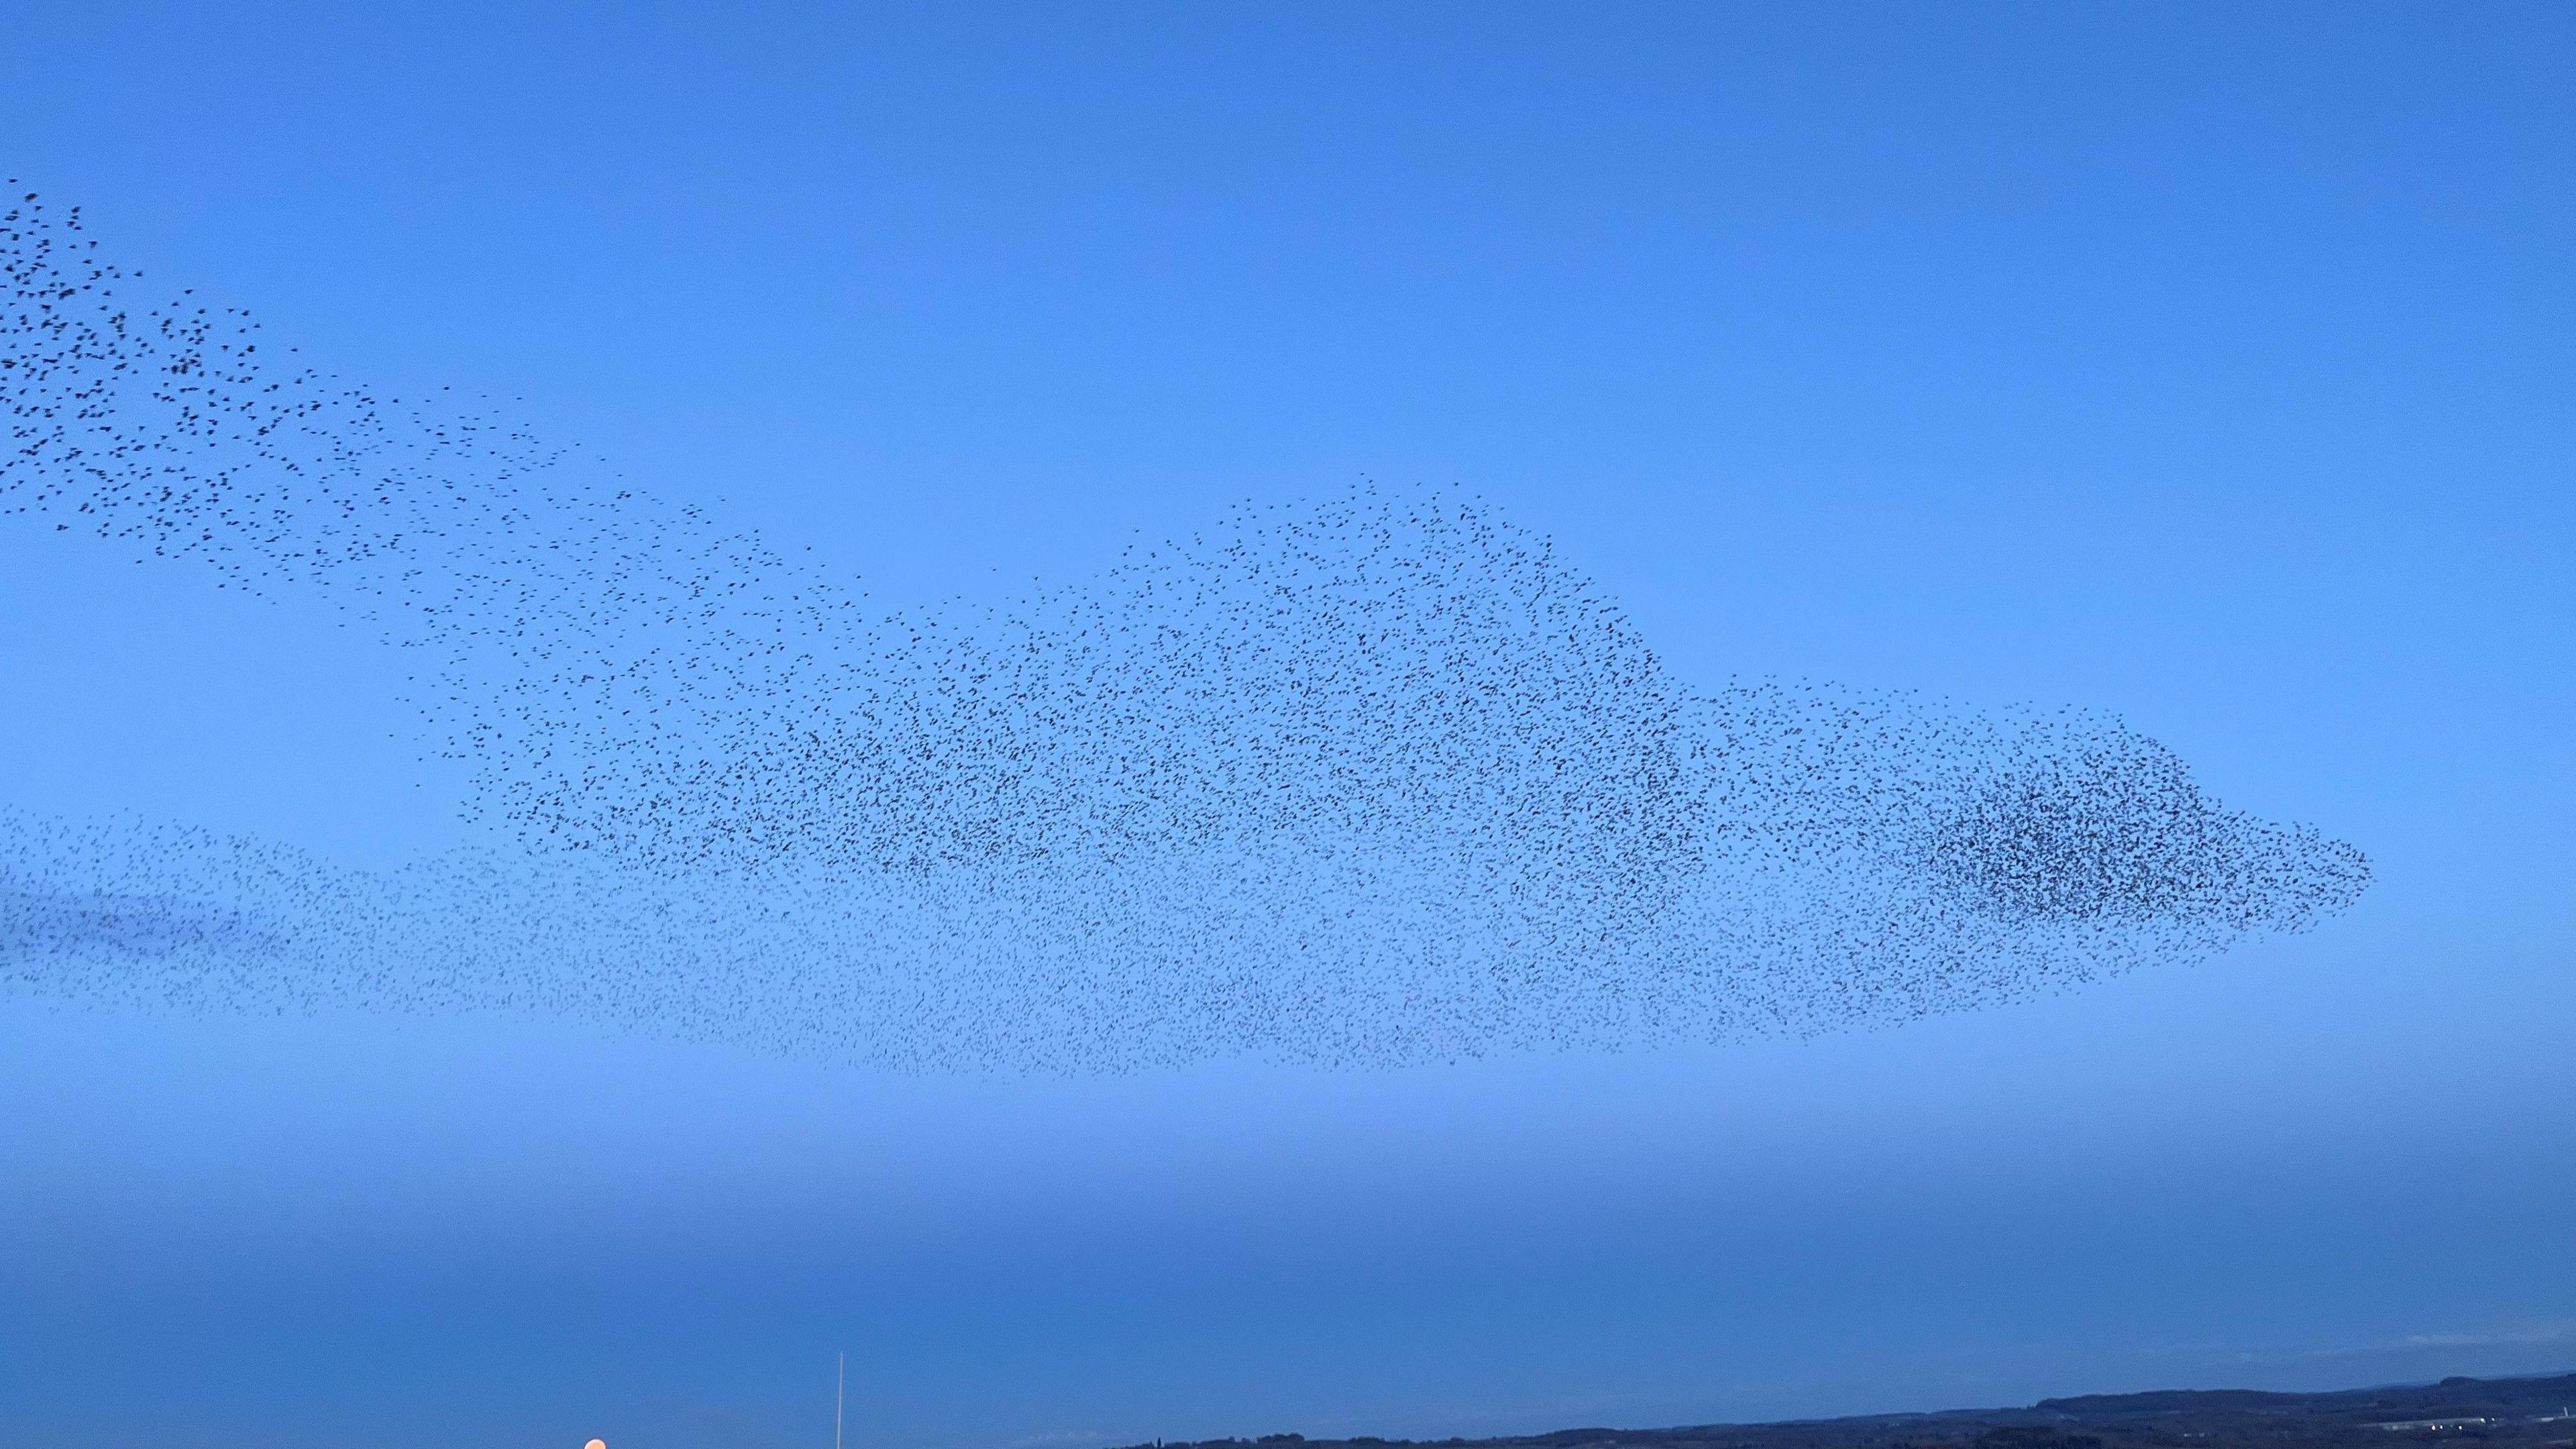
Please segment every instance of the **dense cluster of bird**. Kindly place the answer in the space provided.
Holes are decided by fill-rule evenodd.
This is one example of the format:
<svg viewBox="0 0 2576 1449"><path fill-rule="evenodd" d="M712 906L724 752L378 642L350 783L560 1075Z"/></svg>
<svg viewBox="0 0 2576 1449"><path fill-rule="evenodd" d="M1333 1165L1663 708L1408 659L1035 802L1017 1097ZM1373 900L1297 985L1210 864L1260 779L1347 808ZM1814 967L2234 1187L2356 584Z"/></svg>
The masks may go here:
<svg viewBox="0 0 2576 1449"><path fill-rule="evenodd" d="M1418 492L1246 510L1199 538L1134 551L1100 578L1004 609L877 613L815 569L457 402L399 400L301 364L238 309L144 300L79 227L25 195L0 215L0 396L10 419L0 509L209 566L225 587L320 590L412 656L426 748L471 760L482 844L386 873L352 871L282 845L139 821L65 822L0 811L0 978L18 992L195 1009L540 1009L629 1027L891 1065L1113 1070L1232 1053L1356 1064L1826 1028L1972 1007L2305 925L2358 895L2368 866L2352 847L2219 807L2168 751L2107 717L1987 713L1814 686L1685 687L1618 610L1536 540L1474 503Z"/></svg>

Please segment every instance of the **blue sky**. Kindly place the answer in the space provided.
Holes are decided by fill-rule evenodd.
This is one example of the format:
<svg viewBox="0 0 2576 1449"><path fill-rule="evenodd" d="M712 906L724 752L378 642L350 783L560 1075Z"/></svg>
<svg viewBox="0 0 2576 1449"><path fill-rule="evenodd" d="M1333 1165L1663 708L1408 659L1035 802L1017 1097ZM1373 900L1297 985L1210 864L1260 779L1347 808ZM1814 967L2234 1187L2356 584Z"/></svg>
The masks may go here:
<svg viewBox="0 0 2576 1449"><path fill-rule="evenodd" d="M570 10L12 6L0 71L0 160L161 281L240 303L344 374L490 395L643 481L813 550L889 605L1083 578L1126 543L1368 477L1480 493L1601 582L1683 678L1776 675L2115 712L2178 750L2225 801L2361 843L2379 883L2318 933L2003 1010L1821 1041L1340 1075L1227 1065L1103 1082L908 1081L510 1020L192 1020L0 1003L1 1442L812 1442L835 1350L853 1353L855 1443L1030 1446L1285 1430L1431 1434L1855 1411L2178 1384L2327 1385L2576 1362L2576 1273L2563 1249L2576 1164L2572 702L2576 22L2560 7L1041 8ZM0 533L0 801L69 813L145 810L381 864L437 846L463 785L409 749L393 660L308 600L249 600L18 519Z"/></svg>

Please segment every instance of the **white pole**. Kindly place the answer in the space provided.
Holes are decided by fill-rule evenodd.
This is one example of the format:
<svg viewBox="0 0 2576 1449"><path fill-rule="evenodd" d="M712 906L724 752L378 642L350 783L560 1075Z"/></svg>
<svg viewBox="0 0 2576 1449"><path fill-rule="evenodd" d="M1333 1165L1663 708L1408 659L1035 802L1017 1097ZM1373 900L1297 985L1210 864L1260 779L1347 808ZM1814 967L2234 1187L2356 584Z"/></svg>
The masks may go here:
<svg viewBox="0 0 2576 1449"><path fill-rule="evenodd" d="M842 1449L843 1406L846 1378L846 1351L840 1353L836 1375L835 1425L834 1449Z"/></svg>

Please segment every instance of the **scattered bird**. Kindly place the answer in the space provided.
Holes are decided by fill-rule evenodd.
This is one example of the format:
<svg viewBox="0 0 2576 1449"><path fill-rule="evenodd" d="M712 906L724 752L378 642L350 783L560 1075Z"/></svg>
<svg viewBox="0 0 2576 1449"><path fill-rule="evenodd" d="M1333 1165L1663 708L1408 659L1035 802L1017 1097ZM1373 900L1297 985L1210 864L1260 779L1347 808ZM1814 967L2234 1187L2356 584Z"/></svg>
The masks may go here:
<svg viewBox="0 0 2576 1449"><path fill-rule="evenodd" d="M1373 488L1302 504L1249 505L1197 537L1133 550L1098 578L1005 608L873 612L863 595L696 506L666 502L486 411L394 396L304 364L237 308L144 297L79 225L25 193L0 216L0 393L11 427L0 508L206 567L225 588L317 591L409 655L425 749L470 762L478 845L387 873L356 872L282 845L139 820L63 821L0 808L0 983L23 993L193 1011L543 1011L620 1028L912 1070L1119 1072L1235 1054L1349 1067L1827 1030L1990 1005L2308 925L2357 898L2370 870L2352 846L2223 808L2157 743L2098 713L1978 712L1919 697L1770 681L1697 689L1673 677L1624 614L1546 544L1472 499Z"/></svg>

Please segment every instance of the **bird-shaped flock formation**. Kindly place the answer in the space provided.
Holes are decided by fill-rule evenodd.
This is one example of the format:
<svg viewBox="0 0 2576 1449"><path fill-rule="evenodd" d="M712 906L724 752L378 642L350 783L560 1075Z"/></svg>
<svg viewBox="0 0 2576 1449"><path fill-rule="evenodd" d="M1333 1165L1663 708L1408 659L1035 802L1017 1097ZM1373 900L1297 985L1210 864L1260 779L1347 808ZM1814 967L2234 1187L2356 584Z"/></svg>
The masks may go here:
<svg viewBox="0 0 2576 1449"><path fill-rule="evenodd" d="M2095 714L1996 714L1812 686L1683 686L1618 611L1538 541L1473 503L1414 493L1257 509L1013 610L875 615L815 570L459 405L401 401L301 365L237 309L127 299L136 282L30 194L0 218L9 295L0 373L12 433L0 484L5 510L210 565L224 586L321 590L412 654L427 746L472 761L483 844L387 873L360 873L276 844L136 821L73 822L0 812L0 980L21 993L199 1009L543 1010L645 1030L908 1068L1119 1070L1235 1052L1340 1065L1823 1029L1978 1006L2307 924L2358 895L2368 866L2352 847L2223 809L2156 743Z"/></svg>

